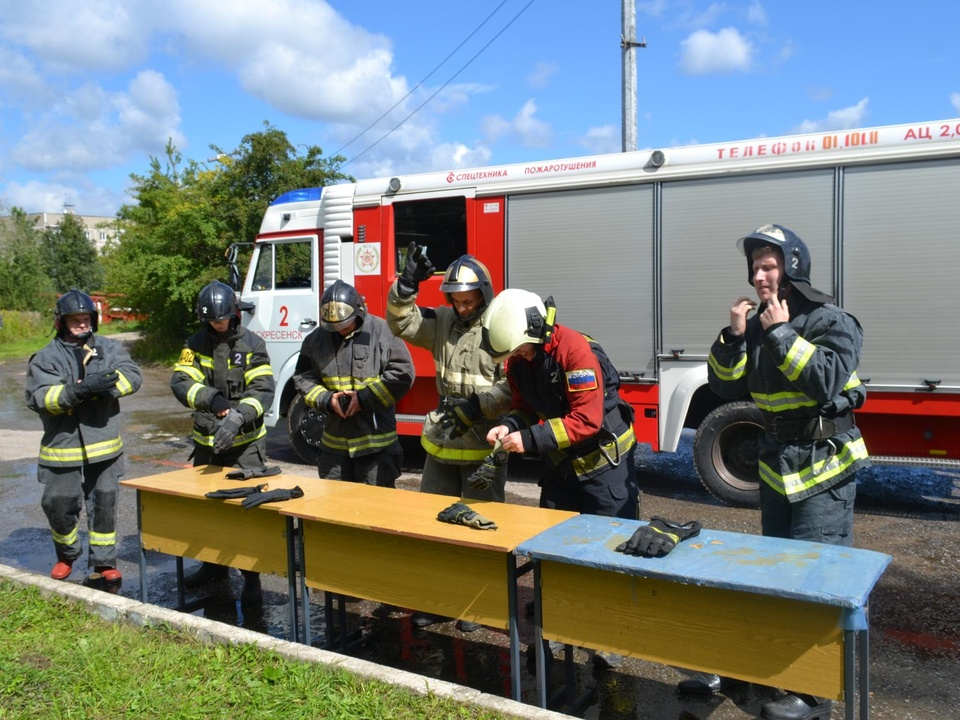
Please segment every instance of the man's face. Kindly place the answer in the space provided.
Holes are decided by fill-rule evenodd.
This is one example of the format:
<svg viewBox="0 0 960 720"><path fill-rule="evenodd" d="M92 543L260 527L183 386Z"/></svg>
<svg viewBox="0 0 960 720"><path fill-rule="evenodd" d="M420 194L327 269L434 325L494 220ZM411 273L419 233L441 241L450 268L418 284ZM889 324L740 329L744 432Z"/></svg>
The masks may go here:
<svg viewBox="0 0 960 720"><path fill-rule="evenodd" d="M226 333L229 329L230 321L230 317L218 320L209 322L211 326L217 333L222 334Z"/></svg>
<svg viewBox="0 0 960 720"><path fill-rule="evenodd" d="M468 318L479 308L483 301L483 295L481 291L476 289L467 291L449 293L452 306L460 318Z"/></svg>
<svg viewBox="0 0 960 720"><path fill-rule="evenodd" d="M92 315L85 313L68 315L64 319L65 325L71 336L79 338L88 333L92 330Z"/></svg>
<svg viewBox="0 0 960 720"><path fill-rule="evenodd" d="M764 246L753 253L752 274L753 282L759 301L764 303L777 296L784 273L784 267L782 255L777 250Z"/></svg>
<svg viewBox="0 0 960 720"><path fill-rule="evenodd" d="M523 343L511 354L510 358L521 358L531 363L536 357L536 344L532 343Z"/></svg>

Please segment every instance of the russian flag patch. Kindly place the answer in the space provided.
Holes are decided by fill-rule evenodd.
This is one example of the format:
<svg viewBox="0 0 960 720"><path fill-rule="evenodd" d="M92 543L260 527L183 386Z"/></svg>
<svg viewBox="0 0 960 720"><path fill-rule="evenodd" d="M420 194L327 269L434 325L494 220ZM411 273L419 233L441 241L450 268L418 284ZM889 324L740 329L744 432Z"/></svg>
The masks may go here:
<svg viewBox="0 0 960 720"><path fill-rule="evenodd" d="M567 390L570 392L579 392L593 390L598 388L598 384L596 374L593 369L578 369L566 373L566 378Z"/></svg>

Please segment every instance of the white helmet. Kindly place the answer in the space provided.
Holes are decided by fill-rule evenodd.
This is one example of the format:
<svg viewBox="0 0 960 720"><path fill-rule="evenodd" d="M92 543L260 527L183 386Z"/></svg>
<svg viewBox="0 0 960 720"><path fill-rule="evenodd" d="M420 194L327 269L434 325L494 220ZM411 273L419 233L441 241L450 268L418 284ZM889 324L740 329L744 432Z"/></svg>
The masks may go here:
<svg viewBox="0 0 960 720"><path fill-rule="evenodd" d="M496 296L490 304L482 320L482 347L498 362L510 356L517 348L526 343L544 344L552 322L548 322L547 311L544 303L538 295L522 289L506 289Z"/></svg>

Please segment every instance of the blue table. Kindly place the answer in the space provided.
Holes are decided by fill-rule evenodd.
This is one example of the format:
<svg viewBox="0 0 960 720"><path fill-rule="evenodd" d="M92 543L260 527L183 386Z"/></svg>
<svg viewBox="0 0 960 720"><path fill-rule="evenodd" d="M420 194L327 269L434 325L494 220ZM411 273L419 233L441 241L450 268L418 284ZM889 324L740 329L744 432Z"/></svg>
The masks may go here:
<svg viewBox="0 0 960 720"><path fill-rule="evenodd" d="M854 718L857 650L859 645L860 718L869 719L869 661L867 605L870 592L892 557L866 550L705 529L698 536L682 543L664 558L641 558L616 552L616 546L630 537L643 522L579 514L517 545L515 553L534 561L535 635L539 705L546 708L546 677L541 639L604 650L804 693L844 700L846 718Z"/></svg>

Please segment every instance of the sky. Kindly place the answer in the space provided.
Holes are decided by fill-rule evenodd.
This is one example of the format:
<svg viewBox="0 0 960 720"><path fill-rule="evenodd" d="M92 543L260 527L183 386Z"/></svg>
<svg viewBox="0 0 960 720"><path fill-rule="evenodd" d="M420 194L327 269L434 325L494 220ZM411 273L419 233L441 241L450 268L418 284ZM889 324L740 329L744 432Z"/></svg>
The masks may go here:
<svg viewBox="0 0 960 720"><path fill-rule="evenodd" d="M347 158L342 171L361 178L574 157L622 151L622 0L140 0L0 1L0 215L17 206L29 212L60 212L67 206L79 214L113 216L121 205L130 202L131 174L145 175L170 141L186 160L216 164L214 146L228 153L269 122L301 150L313 145ZM637 148L644 149L947 119L960 116L960 2L732 0L716 2L636 0L637 51Z"/></svg>

